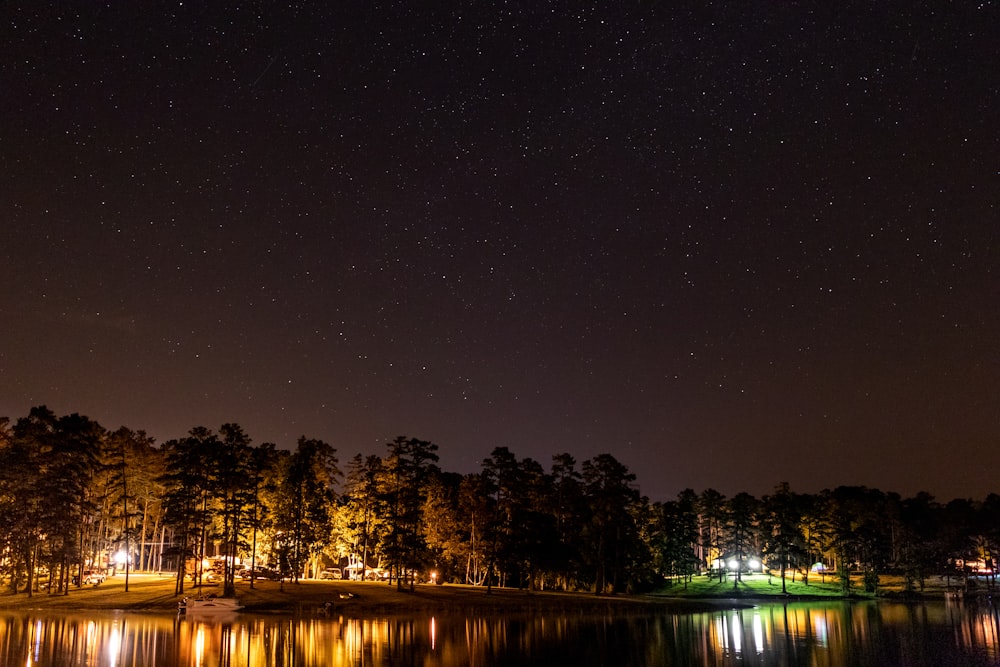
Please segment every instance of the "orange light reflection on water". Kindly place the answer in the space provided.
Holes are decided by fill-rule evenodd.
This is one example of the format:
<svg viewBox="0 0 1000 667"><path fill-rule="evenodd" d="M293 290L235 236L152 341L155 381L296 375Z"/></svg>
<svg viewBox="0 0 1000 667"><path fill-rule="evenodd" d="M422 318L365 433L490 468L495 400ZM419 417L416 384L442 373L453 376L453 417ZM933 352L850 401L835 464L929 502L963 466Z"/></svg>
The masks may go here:
<svg viewBox="0 0 1000 667"><path fill-rule="evenodd" d="M619 664L671 664L716 665L739 661L754 664L807 664L822 667L843 664L889 636L899 639L893 650L903 664L926 664L928 628L945 641L935 649L953 650L955 655L987 656L994 661L1000 660L1000 615L987 601L948 604L858 603L805 603L767 604L751 608L631 618L611 615L586 618L565 614L460 616L366 619L320 615L291 617L240 615L201 618L130 614L43 616L7 615L0 624L0 664L40 665L71 664L82 666L167 665L206 667L346 667L409 664L474 667L497 664L498 656L518 656L524 664L577 650L577 659L620 660Z"/></svg>

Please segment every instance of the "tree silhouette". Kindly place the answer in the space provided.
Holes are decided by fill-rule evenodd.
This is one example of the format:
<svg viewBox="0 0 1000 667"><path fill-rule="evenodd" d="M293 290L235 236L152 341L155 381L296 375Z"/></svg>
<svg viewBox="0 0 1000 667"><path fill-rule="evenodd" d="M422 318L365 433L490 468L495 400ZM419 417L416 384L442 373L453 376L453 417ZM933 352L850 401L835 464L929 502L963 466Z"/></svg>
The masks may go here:
<svg viewBox="0 0 1000 667"><path fill-rule="evenodd" d="M802 553L803 536L801 526L801 506L798 498L791 490L786 481L777 486L774 493L762 498L762 524L765 540L765 552L771 555L778 563L783 594L787 594L786 579L786 572L795 556Z"/></svg>
<svg viewBox="0 0 1000 667"><path fill-rule="evenodd" d="M585 531L590 541L585 553L593 572L593 589L596 594L619 591L621 577L625 572L625 566L631 555L631 551L637 548L638 533L633 510L641 498L635 486L636 476L610 454L602 454L584 462L582 469L585 495L589 509L590 522Z"/></svg>

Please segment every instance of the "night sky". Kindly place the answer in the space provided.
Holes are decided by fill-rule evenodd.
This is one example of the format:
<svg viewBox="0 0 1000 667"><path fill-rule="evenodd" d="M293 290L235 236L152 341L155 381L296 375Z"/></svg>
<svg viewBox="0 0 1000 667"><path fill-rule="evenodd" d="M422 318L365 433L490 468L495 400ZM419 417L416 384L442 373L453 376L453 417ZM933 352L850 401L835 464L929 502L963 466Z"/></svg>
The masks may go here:
<svg viewBox="0 0 1000 667"><path fill-rule="evenodd" d="M924 489L944 500L1000 492L1000 44L994 3L627 2L607 5L500 1L468 3L95 3L5 3L0 40L0 414L16 419L36 405L146 431L161 443L196 427L238 422L253 439L291 449L301 434L330 442L342 458L378 452L398 434L434 441L444 469L472 473L497 445L550 466L552 454L570 451L579 462L607 451L631 468L645 496L667 500L686 487L763 494L784 480L801 492L861 483L909 495Z"/></svg>

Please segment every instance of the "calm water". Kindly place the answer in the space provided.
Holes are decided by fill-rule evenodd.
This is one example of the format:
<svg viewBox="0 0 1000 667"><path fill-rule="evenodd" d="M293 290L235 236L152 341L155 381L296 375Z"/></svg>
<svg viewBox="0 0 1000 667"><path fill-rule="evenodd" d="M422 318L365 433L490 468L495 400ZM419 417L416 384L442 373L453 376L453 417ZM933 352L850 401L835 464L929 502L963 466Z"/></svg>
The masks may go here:
<svg viewBox="0 0 1000 667"><path fill-rule="evenodd" d="M754 665L883 666L1000 665L1000 616L992 606L943 603L912 605L888 603L797 603L703 613L611 616L561 614L503 617L426 616L388 619L304 618L235 614L227 618L189 618L131 613L71 615L25 613L0 615L0 665L90 666L309 667L366 666L539 666Z"/></svg>

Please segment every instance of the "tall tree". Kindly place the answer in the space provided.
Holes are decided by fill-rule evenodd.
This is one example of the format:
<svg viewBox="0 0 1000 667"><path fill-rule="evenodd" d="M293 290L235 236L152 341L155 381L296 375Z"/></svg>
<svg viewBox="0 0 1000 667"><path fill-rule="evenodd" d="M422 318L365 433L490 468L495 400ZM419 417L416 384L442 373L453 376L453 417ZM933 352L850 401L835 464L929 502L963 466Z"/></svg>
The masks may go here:
<svg viewBox="0 0 1000 667"><path fill-rule="evenodd" d="M725 496L716 490L709 487L701 493L698 504L702 551L706 567L710 570L721 562L723 554L723 533L728 507ZM718 565L719 582L723 581L725 574L725 569L723 565Z"/></svg>
<svg viewBox="0 0 1000 667"><path fill-rule="evenodd" d="M404 580L408 580L411 590L415 583L413 577L415 569L421 565L426 545L422 532L422 493L431 476L440 472L436 465L438 446L428 441L400 436L387 445L388 451L383 461L380 498L385 511L385 522L384 549L390 565L390 581L395 580L398 589L402 589Z"/></svg>
<svg viewBox="0 0 1000 667"><path fill-rule="evenodd" d="M742 571L747 561L748 556L757 551L756 546L758 522L759 501L753 496L745 492L737 493L730 501L726 527L726 546L731 556L737 563L733 586L735 591L742 576Z"/></svg>
<svg viewBox="0 0 1000 667"><path fill-rule="evenodd" d="M0 454L0 505L4 509L0 514L4 538L3 551L8 556L0 561L0 566L9 580L11 593L19 592L22 584L27 583L29 596L31 592L33 558L37 552L37 544L41 537L41 509L42 501L37 490L41 475L40 461L42 446L38 440L48 438L54 429L55 416L42 407L32 409L33 417L18 419L14 428L4 434L4 446ZM49 414L38 414L44 410Z"/></svg>
<svg viewBox="0 0 1000 667"><path fill-rule="evenodd" d="M349 565L356 569L357 577L363 580L367 577L367 571L372 553L377 542L379 520L379 477L382 466L382 459L377 455L362 456L358 453L350 462L346 473L342 516L343 538L347 541L349 553Z"/></svg>
<svg viewBox="0 0 1000 667"><path fill-rule="evenodd" d="M602 454L583 462L584 491L590 511L590 522L586 530L590 543L587 552L593 575L593 590L598 594L617 591L625 582L619 580L626 571L625 566L631 555L631 551L639 548L638 529L633 511L634 507L640 500L639 492L635 485L636 476L610 454Z"/></svg>
<svg viewBox="0 0 1000 667"><path fill-rule="evenodd" d="M248 545L240 540L244 527L249 525L253 517L254 499L257 491L254 464L254 456L251 440L237 423L227 423L220 426L218 446L215 450L213 465L215 476L214 494L218 502L220 523L218 533L223 550L223 586L225 595L232 595L235 591L236 557Z"/></svg>
<svg viewBox="0 0 1000 667"><path fill-rule="evenodd" d="M201 573L200 563L204 556L204 543L211 515L209 509L210 495L214 481L208 452L215 449L217 438L212 431L204 427L194 427L185 438L168 441L163 445L166 461L166 470L160 481L165 487L165 523L174 530L174 542L166 553L176 558L176 578L175 593L183 593L188 559L194 557L197 563L195 574L200 579Z"/></svg>
<svg viewBox="0 0 1000 667"><path fill-rule="evenodd" d="M499 577L500 586L515 582L519 588L525 585L532 589L536 588L538 572L554 567L559 548L559 541L556 533L557 523L551 490L552 480L547 476L539 463L529 458L519 460L505 447L494 448L491 457L483 461L482 478L491 496L490 520L486 531L489 537L488 550ZM486 583L489 591L492 579Z"/></svg>
<svg viewBox="0 0 1000 667"><path fill-rule="evenodd" d="M943 513L941 537L944 545L951 571L961 578L963 588L968 588L970 581L969 577L974 574L973 567L980 555L979 545L976 537L977 507L970 499L953 499L944 506Z"/></svg>
<svg viewBox="0 0 1000 667"><path fill-rule="evenodd" d="M424 518L424 536L431 564L436 571L436 584L454 580L456 573L462 570L469 556L468 541L468 528L459 511L460 488L464 477L456 473L442 473L432 477L425 488L421 513Z"/></svg>
<svg viewBox="0 0 1000 667"><path fill-rule="evenodd" d="M850 571L853 565L859 567L862 572L866 592L877 592L880 574L884 570L890 550L889 525L886 519L888 511L886 494L878 490L854 486L841 486L830 492L830 511L833 542L839 576L845 593L850 591Z"/></svg>
<svg viewBox="0 0 1000 667"><path fill-rule="evenodd" d="M465 568L464 583L479 585L487 584L488 589L492 584L493 554L495 550L492 533L492 527L495 521L495 502L492 485L486 478L485 472L466 474L460 482L458 494L458 512L464 528L462 535L465 545Z"/></svg>
<svg viewBox="0 0 1000 667"><path fill-rule="evenodd" d="M492 591L494 570L500 575L499 585L503 586L511 565L510 559L512 550L516 497L519 490L519 481L520 473L517 458L507 447L496 447L482 465L482 479L485 491L491 500L490 517L485 525L487 556L486 576L487 594Z"/></svg>
<svg viewBox="0 0 1000 667"><path fill-rule="evenodd" d="M278 458L274 443L264 443L252 449L249 461L246 502L244 509L248 512L247 520L250 531L249 551L250 555L250 588L254 588L258 564L258 538L262 530L269 522L269 508L265 500L269 492L273 493L277 487L276 475Z"/></svg>
<svg viewBox="0 0 1000 667"><path fill-rule="evenodd" d="M903 573L906 591L912 591L915 585L922 592L926 578L936 567L944 564L944 559L938 560L938 556L941 552L940 537L942 533L940 523L942 512L940 506L929 493L921 492L915 496L902 501L900 509L901 513L901 523L897 540L898 548L895 564L898 570Z"/></svg>
<svg viewBox="0 0 1000 667"><path fill-rule="evenodd" d="M584 496L583 477L576 467L576 460L568 453L561 453L553 456L549 477L551 481L551 510L555 519L555 532L559 545L560 557L555 561L553 568L557 586L564 590L569 590L582 565L582 545L583 527L588 520L589 509Z"/></svg>
<svg viewBox="0 0 1000 667"><path fill-rule="evenodd" d="M46 561L51 573L58 572L58 585L64 593L68 590L70 565L81 558L80 538L85 520L91 515L93 508L90 492L90 484L99 465L105 432L100 425L84 416L73 414L59 418L43 405L31 409L28 416L17 421L12 432L15 447L23 459L18 468L25 476L24 516L20 558L16 552L14 562L25 562L29 596L34 588L33 575L38 562Z"/></svg>
<svg viewBox="0 0 1000 667"><path fill-rule="evenodd" d="M802 570L803 582L808 586L810 573L814 564L818 563L817 568L824 582L827 570L827 563L823 561L824 554L832 548L833 540L833 530L831 520L830 506L831 500L829 493L818 494L800 495L799 500L801 515L800 525L804 555L804 560ZM793 570L793 582L795 574Z"/></svg>
<svg viewBox="0 0 1000 667"><path fill-rule="evenodd" d="M149 489L150 479L146 476L153 471L147 462L155 457L154 441L142 431L136 432L123 426L109 436L105 467L108 473L107 488L114 518L119 522L120 530L115 539L115 551L125 555L125 591L128 591L129 578L133 561L133 550L141 550L145 539L144 508L148 511L148 500L140 507L139 500Z"/></svg>
<svg viewBox="0 0 1000 667"><path fill-rule="evenodd" d="M564 557L563 544L557 532L558 525L557 508L553 491L552 478L546 474L539 463L530 458L523 458L519 466L520 472L521 500L517 505L515 520L520 528L515 534L515 554L522 573L519 582L526 582L530 590L538 589L543 573L560 570L560 561Z"/></svg>
<svg viewBox="0 0 1000 667"><path fill-rule="evenodd" d="M658 506L659 529L658 534L659 564L662 574L669 577L679 576L683 579L685 590L700 562L697 552L700 547L699 542L697 507L697 496L693 490L686 489L679 493L676 500L664 502Z"/></svg>
<svg viewBox="0 0 1000 667"><path fill-rule="evenodd" d="M801 523L802 511L797 497L792 491L786 481L777 486L774 492L762 499L762 526L765 539L765 551L778 563L783 594L787 594L786 579L786 572L795 556L802 552L803 537Z"/></svg>
<svg viewBox="0 0 1000 667"><path fill-rule="evenodd" d="M336 490L335 485L340 474L337 464L336 450L326 442L301 436L298 441L296 450L287 460L287 465L279 491L281 502L278 519L278 530L283 533L282 545L288 548L288 561L293 579L297 582L307 564L312 564L314 569L318 569L313 561L318 559L325 544L329 541L332 527L332 511L335 506Z"/></svg>

